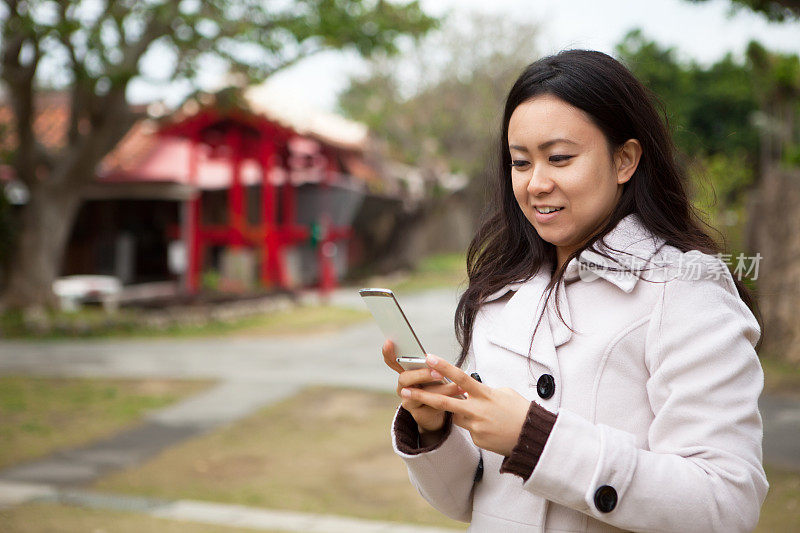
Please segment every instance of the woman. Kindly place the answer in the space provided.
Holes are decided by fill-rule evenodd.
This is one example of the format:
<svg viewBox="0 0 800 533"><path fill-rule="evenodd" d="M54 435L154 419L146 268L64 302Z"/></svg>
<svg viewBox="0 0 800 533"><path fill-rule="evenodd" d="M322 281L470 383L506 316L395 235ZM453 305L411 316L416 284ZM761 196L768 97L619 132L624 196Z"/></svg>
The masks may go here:
<svg viewBox="0 0 800 533"><path fill-rule="evenodd" d="M703 231L687 197L668 131L651 103L650 94L623 65L600 51L570 50L531 63L512 87L505 104L494 205L471 243L467 259L469 284L456 310L456 328L462 351L456 366L430 355L427 369L404 371L395 363L391 341L382 347L387 364L399 372L398 392L403 399L391 427L394 450L405 460L413 486L438 510L478 531L748 531L755 528L768 485L761 463L762 424L757 404L764 377L754 349L761 334L746 290L719 258L717 244Z"/></svg>

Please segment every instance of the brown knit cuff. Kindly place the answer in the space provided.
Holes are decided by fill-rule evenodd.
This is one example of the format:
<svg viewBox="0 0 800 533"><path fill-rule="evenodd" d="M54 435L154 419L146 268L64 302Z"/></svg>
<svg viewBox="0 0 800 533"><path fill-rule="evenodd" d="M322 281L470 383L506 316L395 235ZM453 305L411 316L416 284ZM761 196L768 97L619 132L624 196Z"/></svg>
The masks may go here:
<svg viewBox="0 0 800 533"><path fill-rule="evenodd" d="M517 443L509 456L504 459L500 468L500 473L511 473L519 476L525 480L529 478L537 463L554 424L556 420L557 415L543 408L535 402L531 403Z"/></svg>
<svg viewBox="0 0 800 533"><path fill-rule="evenodd" d="M439 441L427 447L421 447L419 429L416 421L408 410L400 406L397 415L395 419L394 430L397 442L397 449L404 454L413 455L432 451L439 447L447 438L450 434L452 427L452 413L446 411L444 422L444 433Z"/></svg>

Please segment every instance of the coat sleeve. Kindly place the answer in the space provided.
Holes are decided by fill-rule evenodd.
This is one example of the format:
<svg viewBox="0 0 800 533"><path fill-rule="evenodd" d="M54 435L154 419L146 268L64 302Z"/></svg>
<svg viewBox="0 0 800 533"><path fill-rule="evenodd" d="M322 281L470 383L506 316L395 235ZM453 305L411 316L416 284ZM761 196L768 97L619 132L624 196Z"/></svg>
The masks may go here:
<svg viewBox="0 0 800 533"><path fill-rule="evenodd" d="M450 518L460 521L467 522L471 521L473 488L477 468L481 457L480 450L473 442L469 432L458 426L452 424L446 438L432 449L419 453L405 453L399 448L398 417L408 413L399 407L392 422L391 437L394 451L403 459L408 470L410 481L424 499L435 508ZM471 346L466 368L468 373L474 371L472 347Z"/></svg>
<svg viewBox="0 0 800 533"><path fill-rule="evenodd" d="M648 431L647 449L638 449L633 434L602 424L595 424L568 410L561 410L535 469L524 485L527 490L622 529L637 531L723 532L750 531L756 527L768 485L762 465L762 422L757 403L763 387L763 372L754 349L760 334L759 325L736 291L731 274L723 263L724 272L718 279L677 277L663 284L661 296L648 326L645 353L650 376L645 387L654 417Z"/></svg>

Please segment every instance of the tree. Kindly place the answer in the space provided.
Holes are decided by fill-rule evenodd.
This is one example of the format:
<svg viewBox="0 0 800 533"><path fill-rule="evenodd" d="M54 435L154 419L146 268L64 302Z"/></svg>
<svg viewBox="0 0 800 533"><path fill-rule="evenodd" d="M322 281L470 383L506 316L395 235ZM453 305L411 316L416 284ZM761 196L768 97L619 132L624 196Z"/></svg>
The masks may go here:
<svg viewBox="0 0 800 533"><path fill-rule="evenodd" d="M761 349L764 354L800 365L800 323L797 319L800 308L800 238L795 230L800 224L800 110L800 58L795 54L782 54L770 52L756 42L749 42L746 55L752 73L751 85L758 100L759 112L756 116L760 142L757 187L749 199L747 239L750 248L763 256L757 294L764 322L764 340ZM769 20L790 23L800 22L800 0L732 0L733 4L747 7L766 16Z"/></svg>
<svg viewBox="0 0 800 533"><path fill-rule="evenodd" d="M759 118L761 145L761 157L759 186L749 205L750 220L749 237L754 247L764 258L761 271L762 279L759 283L759 300L765 323L765 340L761 350L772 356L800 364L800 322L796 319L800 308L800 238L796 230L800 221L800 163L795 159L800 147L800 56L769 52L756 42L750 42L746 54L753 67L753 84L757 89L761 111Z"/></svg>
<svg viewBox="0 0 800 533"><path fill-rule="evenodd" d="M432 168L465 174L469 178L471 203L477 209L485 203L482 196L487 168L491 163L499 136L504 98L516 78L524 67L537 58L534 42L538 32L537 24L514 19L513 31L508 30L508 15L473 14L468 16L450 16L439 32L432 33L405 54L388 59L376 57L367 76L354 79L340 97L339 106L344 113L367 124L380 138L385 139L387 151L392 158L417 167Z"/></svg>
<svg viewBox="0 0 800 533"><path fill-rule="evenodd" d="M722 227L729 248L733 253L753 249L744 239L745 200L754 188L758 173L759 147L758 131L752 120L758 110L758 102L752 82L753 72L749 62L735 62L730 53L707 68L693 61L683 64L676 59L674 48L667 48L647 39L638 29L628 33L616 49L618 56L647 87L655 93L666 115L680 155L680 161L690 175L694 202L714 227Z"/></svg>
<svg viewBox="0 0 800 533"><path fill-rule="evenodd" d="M104 0L96 1L2 0L0 16L2 78L11 109L17 148L11 162L15 174L30 190L30 199L20 213L19 229L10 266L4 302L7 307L40 308L54 304L51 286L59 271L64 248L85 187L94 179L96 165L127 132L136 118L125 98L130 82L141 74L142 58L149 53L169 53L173 59L169 79L193 81L204 59L214 56L227 62L232 72L245 75L252 80L261 80L321 50L349 48L367 57L375 52L396 53L398 39L404 36L420 37L438 22L424 14L417 0L400 6L384 0L297 0L291 3L256 0ZM65 147L50 151L36 140L32 125L38 92L61 81L70 95L69 124Z"/></svg>
<svg viewBox="0 0 800 533"><path fill-rule="evenodd" d="M439 194L434 182L424 200L414 205L392 210L373 197L371 210L379 211L388 224L366 224L362 218L356 219L355 230L370 243L368 255L371 268L380 273L401 267L413 268L423 255L434 250L456 251L465 246L485 204L484 194L487 172L496 148L504 98L518 74L535 56L534 42L537 32L536 25L514 18L512 32L506 15L449 15L441 30L432 33L404 53L392 58L376 57L367 73L351 80L349 88L340 95L339 106L343 113L367 124L383 143L380 148L390 159L404 163L428 176L457 173L469 178L467 189L456 194Z"/></svg>

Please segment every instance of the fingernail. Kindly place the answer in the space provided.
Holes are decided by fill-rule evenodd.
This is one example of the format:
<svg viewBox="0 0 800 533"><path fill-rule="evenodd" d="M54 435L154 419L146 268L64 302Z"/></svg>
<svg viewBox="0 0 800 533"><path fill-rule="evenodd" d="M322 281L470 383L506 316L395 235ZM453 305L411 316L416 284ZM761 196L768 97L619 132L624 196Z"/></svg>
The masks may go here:
<svg viewBox="0 0 800 533"><path fill-rule="evenodd" d="M409 398L411 395L411 391L405 388L401 389L401 396L405 398Z"/></svg>
<svg viewBox="0 0 800 533"><path fill-rule="evenodd" d="M437 365L439 361L437 357L433 355L427 355L426 359L427 363L431 366L435 366Z"/></svg>
<svg viewBox="0 0 800 533"><path fill-rule="evenodd" d="M431 374L432 378L435 379L441 379L442 377L442 375L436 371L432 369Z"/></svg>

